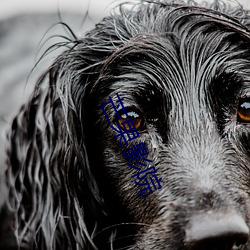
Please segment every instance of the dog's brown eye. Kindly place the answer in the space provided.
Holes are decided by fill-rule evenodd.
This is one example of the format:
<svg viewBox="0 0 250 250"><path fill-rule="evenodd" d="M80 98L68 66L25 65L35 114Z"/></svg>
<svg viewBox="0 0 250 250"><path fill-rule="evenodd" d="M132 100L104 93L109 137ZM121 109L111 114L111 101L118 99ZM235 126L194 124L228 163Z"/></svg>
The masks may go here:
<svg viewBox="0 0 250 250"><path fill-rule="evenodd" d="M135 127L137 130L141 130L144 126L144 119L137 113L133 111L129 111L127 112L128 116L125 114L120 115L121 117L121 118L118 122L120 126L123 130L131 130L129 129L133 128L133 124L130 124L132 123L128 121L131 119L132 119Z"/></svg>
<svg viewBox="0 0 250 250"><path fill-rule="evenodd" d="M244 100L240 101L238 108L237 115L237 121L240 122L246 123L250 123L250 99L242 99Z"/></svg>

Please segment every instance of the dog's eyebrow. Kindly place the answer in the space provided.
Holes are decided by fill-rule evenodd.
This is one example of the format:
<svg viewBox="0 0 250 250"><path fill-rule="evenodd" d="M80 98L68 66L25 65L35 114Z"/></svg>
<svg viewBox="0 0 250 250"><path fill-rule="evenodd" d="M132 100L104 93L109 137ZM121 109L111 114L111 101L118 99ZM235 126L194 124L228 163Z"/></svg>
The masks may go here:
<svg viewBox="0 0 250 250"><path fill-rule="evenodd" d="M218 89L218 91L223 92L231 92L236 93L237 91L237 90L241 89L243 85L243 81L241 77L237 74L234 72L222 72L219 74L215 75L213 79L211 81L211 87L214 88Z"/></svg>

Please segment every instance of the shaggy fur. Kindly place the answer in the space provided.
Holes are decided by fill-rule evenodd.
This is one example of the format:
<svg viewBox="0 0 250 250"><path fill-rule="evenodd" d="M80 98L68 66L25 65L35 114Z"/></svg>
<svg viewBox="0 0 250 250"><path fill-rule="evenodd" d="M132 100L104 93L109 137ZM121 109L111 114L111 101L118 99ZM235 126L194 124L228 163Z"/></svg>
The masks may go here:
<svg viewBox="0 0 250 250"><path fill-rule="evenodd" d="M187 229L192 217L199 214L237 214L250 226L250 173L249 169L250 153L250 125L237 119L238 103L249 102L250 90L250 19L247 12L240 7L233 7L218 1L198 7L193 1L176 1L172 3L142 2L129 9L122 5L112 16L106 18L82 38L77 38L68 44L69 48L61 55L40 79L30 100L22 108L14 120L10 131L6 178L9 191L8 199L1 215L5 222L2 226L2 248L41 249L126 249L165 250L188 249ZM140 136L127 146L123 143L123 150L143 141L149 152L148 159L152 159L162 186L161 190L156 190L145 198L140 196L140 187L135 185L131 176L137 172L128 166L119 144L119 138L115 138L116 132L112 130L99 105L108 101L108 96L114 98L117 92L124 100L124 105L139 115L144 125L139 129ZM111 105L106 108L112 124L117 120ZM239 249L250 249L246 238ZM237 249L223 246L212 249Z"/></svg>

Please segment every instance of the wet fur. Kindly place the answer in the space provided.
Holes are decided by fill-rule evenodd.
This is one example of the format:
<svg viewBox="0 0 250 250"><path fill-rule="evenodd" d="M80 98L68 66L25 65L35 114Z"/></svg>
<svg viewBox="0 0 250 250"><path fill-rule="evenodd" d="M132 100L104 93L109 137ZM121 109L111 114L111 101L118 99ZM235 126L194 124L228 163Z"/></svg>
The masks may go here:
<svg viewBox="0 0 250 250"><path fill-rule="evenodd" d="M123 6L115 13L101 22L91 31L82 38L77 38L69 43L70 47L59 57L38 82L32 97L22 108L14 120L9 134L8 167L6 176L9 193L6 208L12 219L12 226L2 244L17 245L24 249L119 249L144 249L148 250L185 249L185 229L192 215L204 211L239 212L250 226L249 193L250 126L236 123L236 114L239 98L250 92L250 48L249 15L240 6L233 8L218 1L200 8L191 1L187 3L180 1L170 4L144 2L128 9ZM110 96L114 97L117 92L123 98L125 106L131 107L144 117L146 126L140 133L140 138L133 141L126 148L143 141L149 151L148 159L152 159L158 175L162 180L162 188L144 198L140 196L139 189L130 177L136 172L127 166L114 131L110 127L100 107ZM114 122L116 113L107 106L107 112ZM15 238L9 238L13 231Z"/></svg>

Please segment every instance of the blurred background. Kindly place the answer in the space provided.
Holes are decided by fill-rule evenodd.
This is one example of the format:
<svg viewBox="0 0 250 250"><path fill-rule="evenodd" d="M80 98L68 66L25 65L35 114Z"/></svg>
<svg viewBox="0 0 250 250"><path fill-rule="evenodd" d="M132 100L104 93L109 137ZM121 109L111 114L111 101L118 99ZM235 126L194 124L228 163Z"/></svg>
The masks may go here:
<svg viewBox="0 0 250 250"><path fill-rule="evenodd" d="M27 99L31 92L37 79L42 73L51 63L56 56L60 53L60 49L55 51L47 56L32 70L37 61L50 45L57 43L65 40L54 36L69 34L61 25L54 25L59 22L66 22L72 29L76 35L81 36L87 31L94 27L95 23L99 21L110 12L112 6L117 5L120 1L104 0L7 0L0 0L0 176L4 169L5 142L6 130L10 125L13 117L18 111L21 104Z"/></svg>
<svg viewBox="0 0 250 250"><path fill-rule="evenodd" d="M37 61L50 45L63 40L52 36L59 35L64 35L68 32L60 25L53 25L61 21L67 23L73 30L76 35L81 36L87 31L94 27L94 25L110 12L111 8L126 0L30 0L0 0L0 175L4 168L4 154L6 129L10 126L13 115L17 112L20 106L27 98L33 88L37 78L49 66L60 50L51 53L43 59L41 63L32 70ZM226 0L224 1L233 4L242 4L245 8L250 9L250 0Z"/></svg>

